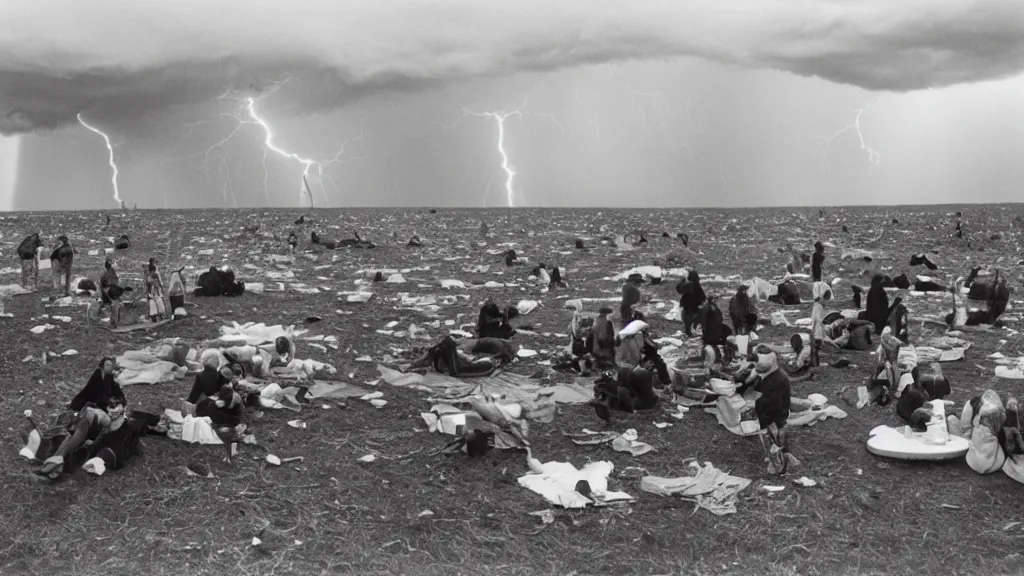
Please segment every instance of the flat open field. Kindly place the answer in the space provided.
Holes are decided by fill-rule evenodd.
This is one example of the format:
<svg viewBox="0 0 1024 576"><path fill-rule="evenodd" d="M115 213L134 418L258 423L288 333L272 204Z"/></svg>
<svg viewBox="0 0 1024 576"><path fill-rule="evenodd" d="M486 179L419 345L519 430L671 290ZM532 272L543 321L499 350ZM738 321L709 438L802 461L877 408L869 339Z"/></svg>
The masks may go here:
<svg viewBox="0 0 1024 576"><path fill-rule="evenodd" d="M303 462L269 467L262 449L243 445L233 465L223 461L224 447L191 445L156 436L144 438L144 453L122 470L45 485L31 479L33 464L17 455L26 408L45 423L84 385L100 357L137 349L158 338L213 339L221 322L292 324L340 340L338 350L299 345L298 356L334 364L339 379L362 385L380 378L375 363L398 350L432 345L450 329L443 321L471 324L486 296L504 305L535 298L542 306L512 323L531 326L537 335L518 334L512 340L541 354L514 362L507 370L534 376L564 339L571 312L562 308L566 298L618 296L621 284L608 278L637 265L663 264L672 253L705 276L780 277L788 256L778 251L789 241L808 253L814 240L831 241L825 274L855 280L859 262L839 260L841 248L882 250L882 268L898 275L915 252L933 252L941 267L931 275L946 283L977 265L996 265L1008 273L1014 291L1005 329L963 334L973 344L963 361L943 364L957 407L985 388L1020 395L1022 381L996 379L991 352L1022 356L1020 236L1024 205L879 208L816 208L719 211L513 210L340 210L306 212L309 223L294 226L299 211L196 211L115 213L109 230L101 213L7 214L0 222L3 268L18 267L14 249L24 235L39 230L47 243L63 232L79 250L75 272L98 280L107 238L129 232L133 246L115 254L122 283L139 287L141 266L154 255L165 273L186 264L191 272L227 263L246 281L269 283L267 254L285 254L287 231L297 229L300 243L291 281L322 288L320 293L248 293L238 298L189 298L188 317L153 330L116 334L86 323L86 308L46 308L50 287L5 302L13 318L0 318L0 428L8 437L0 459L0 574L190 575L195 574L560 574L1018 574L1024 570L1022 525L1022 486L1001 473L981 477L960 460L938 465L876 458L864 449L868 431L880 424L898 425L893 406L857 408L847 401L872 365L868 353L823 353L823 365L843 356L859 367L821 369L813 380L793 385L795 397L819 391L850 415L792 430L792 448L803 465L783 478L767 477L758 440L734 435L698 409L675 421L662 413L615 416L613 430L633 429L657 451L636 457L604 446L577 446L561 433L602 427L589 405L559 406L554 422L530 426L534 456L543 462L613 461L612 488L630 493L637 501L621 506L570 511L554 507L516 482L528 469L522 451L494 451L481 458L430 455L448 439L429 432L420 414L431 409L425 394L377 383L388 403L382 410L354 398L343 408L306 405L301 412L265 410L253 423L258 443L281 458L303 456ZM690 457L753 481L739 496L738 513L719 517L688 502L641 492L638 478L619 476L627 467L641 467L654 476L681 476ZM192 384L191 377L177 383L126 387L130 407L152 411L178 406ZM375 283L368 303L349 304L336 292L355 290L359 270L408 267L405 284ZM675 335L682 325L661 318L677 298L674 278L642 288L648 299L667 306L649 317L655 337ZM398 308L398 293L466 295L431 316ZM526 279L534 262L560 266L570 287L545 293ZM349 237L355 229L377 248L326 251L307 242L313 229L329 240ZM650 248L626 251L598 245L599 236L649 230ZM947 297L905 297L912 316L945 313ZM519 287L442 289L441 279L517 283ZM424 340L377 333L390 321L423 328ZM759 332L761 341L783 344L796 328L771 327ZM532 264L508 269L497 251L512 246ZM73 317L38 335L29 332L48 313ZM841 282L828 309L851 307L849 282ZM963 210L968 242L951 238L955 210ZM912 341L940 334L940 328L912 321ZM734 284L704 284L721 295L723 310ZM212 479L188 475L189 463L209 466ZM550 525L527 513L552 508L555 520ZM41 352L79 352L41 364ZM418 250L404 246L414 232L426 245ZM805 489L791 481L803 475L819 484ZM572 250L576 237L588 238L589 251ZM18 273L7 269L0 284L18 283ZM677 231L690 235L690 251L674 238ZM801 305L792 319L810 315L810 303ZM763 490L765 484L786 486L776 495ZM761 302L762 317L781 307ZM308 423L304 430L286 424L296 417ZM490 226L490 237L480 235L481 219ZM548 372L551 383L570 378ZM303 326L310 314L324 320ZM244 231L260 221L258 234ZM489 263L487 273L470 271Z"/></svg>

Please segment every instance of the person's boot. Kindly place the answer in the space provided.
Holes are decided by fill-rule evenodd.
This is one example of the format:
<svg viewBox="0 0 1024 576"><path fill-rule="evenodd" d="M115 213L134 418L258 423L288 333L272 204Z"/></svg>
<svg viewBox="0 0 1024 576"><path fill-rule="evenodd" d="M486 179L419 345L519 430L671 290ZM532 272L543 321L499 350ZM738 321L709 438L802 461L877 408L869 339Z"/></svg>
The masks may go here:
<svg viewBox="0 0 1024 576"><path fill-rule="evenodd" d="M765 458L768 464L767 469L768 474L773 475L777 475L781 473L783 463L778 455L781 453L775 444L771 435L768 430L762 429L758 435Z"/></svg>
<svg viewBox="0 0 1024 576"><path fill-rule="evenodd" d="M767 470L770 475L780 475L785 473L788 463L779 441L779 431L775 424L771 424L765 432L766 439L762 442L767 444L768 457L769 461Z"/></svg>
<svg viewBox="0 0 1024 576"><path fill-rule="evenodd" d="M800 466L800 461L790 452L789 448L788 437L789 433L787 428L784 428L778 431L778 440L785 462L785 468L787 469L793 466Z"/></svg>

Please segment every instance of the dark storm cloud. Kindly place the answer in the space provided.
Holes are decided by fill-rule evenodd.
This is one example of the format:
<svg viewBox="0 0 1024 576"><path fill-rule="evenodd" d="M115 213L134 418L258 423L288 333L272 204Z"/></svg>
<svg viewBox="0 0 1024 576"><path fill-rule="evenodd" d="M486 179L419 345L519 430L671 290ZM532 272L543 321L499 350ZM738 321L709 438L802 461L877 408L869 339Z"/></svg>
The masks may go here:
<svg viewBox="0 0 1024 576"><path fill-rule="evenodd" d="M778 69L872 89L904 91L1005 77L1024 70L1024 3L1019 0L872 0L841 2L822 0L655 0L628 2L605 0L386 0L300 0L289 2L222 0L158 2L8 0L4 2L4 33L0 35L0 133L11 134L54 128L73 122L79 112L104 118L140 116L170 107L209 100L229 92L255 93L278 86L269 103L274 110L301 113L333 109L364 96L385 91L408 91L457 79L557 69L598 62L695 56L746 67Z"/></svg>

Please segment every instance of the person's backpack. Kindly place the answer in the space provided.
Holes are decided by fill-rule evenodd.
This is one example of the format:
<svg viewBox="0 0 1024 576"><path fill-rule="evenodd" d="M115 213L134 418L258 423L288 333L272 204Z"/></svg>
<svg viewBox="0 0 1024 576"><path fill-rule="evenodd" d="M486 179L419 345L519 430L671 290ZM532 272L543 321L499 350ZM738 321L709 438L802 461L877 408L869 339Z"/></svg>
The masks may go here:
<svg viewBox="0 0 1024 576"><path fill-rule="evenodd" d="M17 250L17 252L21 260L30 260L34 258L36 254L37 240L37 236L32 235L25 238L20 244Z"/></svg>

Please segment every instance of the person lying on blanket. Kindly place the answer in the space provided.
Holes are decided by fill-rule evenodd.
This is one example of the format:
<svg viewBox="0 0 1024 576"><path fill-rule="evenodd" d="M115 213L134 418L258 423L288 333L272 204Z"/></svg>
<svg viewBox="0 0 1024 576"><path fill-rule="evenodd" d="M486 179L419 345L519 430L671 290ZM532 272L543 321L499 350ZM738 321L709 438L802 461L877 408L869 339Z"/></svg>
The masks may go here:
<svg viewBox="0 0 1024 576"><path fill-rule="evenodd" d="M111 398L102 409L91 404L85 406L67 428L68 433L57 447L54 453L45 459L43 465L36 471L37 475L54 480L64 473L74 472L89 460L95 457L101 458L106 468L119 469L139 451L139 438L150 431L161 433L167 431L158 416L140 412L127 413L124 398Z"/></svg>

